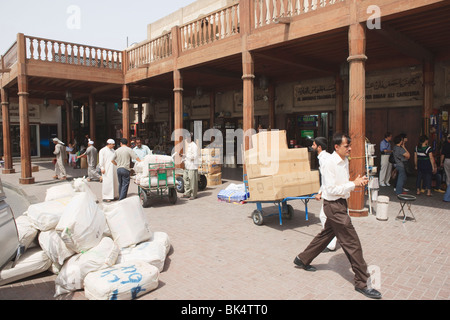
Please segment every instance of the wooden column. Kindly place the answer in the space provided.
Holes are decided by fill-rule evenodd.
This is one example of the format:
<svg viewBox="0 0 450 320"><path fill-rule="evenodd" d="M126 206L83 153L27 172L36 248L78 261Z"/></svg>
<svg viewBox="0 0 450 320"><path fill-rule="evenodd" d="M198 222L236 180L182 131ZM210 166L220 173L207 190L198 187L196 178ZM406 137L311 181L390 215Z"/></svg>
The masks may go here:
<svg viewBox="0 0 450 320"><path fill-rule="evenodd" d="M349 26L349 55L348 59L349 65L349 134L352 140L352 146L350 164L350 180L354 180L358 175L365 176L365 170L365 72L365 62L367 59L365 52L366 42L364 24L355 23ZM352 216L368 216L368 211L364 206L364 187L356 187L352 193L348 201L349 213Z"/></svg>
<svg viewBox="0 0 450 320"><path fill-rule="evenodd" d="M337 75L335 79L336 93L336 105L335 118L336 132L342 132L343 130L343 108L344 100L343 96L344 92L344 83L340 75Z"/></svg>
<svg viewBox="0 0 450 320"><path fill-rule="evenodd" d="M434 80L434 63L429 61L425 61L423 65L423 83L424 97L423 104L424 102L423 109L423 133L429 137L430 137L430 132L429 130L430 126L430 122L429 120L433 110L433 106Z"/></svg>
<svg viewBox="0 0 450 320"><path fill-rule="evenodd" d="M89 136L91 140L95 143L96 139L96 123L95 114L96 116L95 107L95 100L93 95L91 93L89 96L89 127L90 131Z"/></svg>
<svg viewBox="0 0 450 320"><path fill-rule="evenodd" d="M214 127L215 117L215 105L216 103L215 98L216 94L214 90L211 92L210 93L210 128L212 128Z"/></svg>
<svg viewBox="0 0 450 320"><path fill-rule="evenodd" d="M123 85L122 90L122 115L123 123L122 121L123 138L127 139L129 143L131 135L130 134L130 111L129 86L127 85Z"/></svg>
<svg viewBox="0 0 450 320"><path fill-rule="evenodd" d="M241 38L242 48L242 56L243 74L242 78L243 82L243 119L244 141L244 151L250 149L251 135L252 130L254 130L254 81L255 77L254 72L254 59L252 54L248 49L248 35L251 33L252 17L253 10L252 9L253 0L241 0L240 3Z"/></svg>
<svg viewBox="0 0 450 320"><path fill-rule="evenodd" d="M30 139L29 112L28 97L29 96L28 89L28 81L26 71L26 46L24 34L18 34L17 38L18 52L18 80L19 111L20 131L20 139L21 161L21 178L19 178L19 184L33 184L35 181L33 176L32 178L31 156Z"/></svg>
<svg viewBox="0 0 450 320"><path fill-rule="evenodd" d="M175 138L174 143L175 149L179 153L183 147L181 144L182 142L182 138L180 135L183 128L183 79L180 70L174 70L173 74L174 78L174 128ZM180 159L175 161L177 169L183 167Z"/></svg>
<svg viewBox="0 0 450 320"><path fill-rule="evenodd" d="M143 119L142 115L143 109L143 104L144 103L140 102L138 104L138 117L137 132L137 137L140 137L140 130L142 127ZM169 113L170 115L170 112Z"/></svg>
<svg viewBox="0 0 450 320"><path fill-rule="evenodd" d="M275 87L273 84L269 84L268 91L269 113L269 127L270 129L274 129L275 127Z"/></svg>
<svg viewBox="0 0 450 320"><path fill-rule="evenodd" d="M66 99L64 101L66 112L66 121L67 125L66 129L67 139L67 143L73 141L72 122L72 103Z"/></svg>
<svg viewBox="0 0 450 320"><path fill-rule="evenodd" d="M9 109L9 95L7 89L3 88L1 90L2 119L3 139L3 153L4 167L2 171L3 174L10 174L15 173L15 168L14 170L13 165L11 147L10 122Z"/></svg>

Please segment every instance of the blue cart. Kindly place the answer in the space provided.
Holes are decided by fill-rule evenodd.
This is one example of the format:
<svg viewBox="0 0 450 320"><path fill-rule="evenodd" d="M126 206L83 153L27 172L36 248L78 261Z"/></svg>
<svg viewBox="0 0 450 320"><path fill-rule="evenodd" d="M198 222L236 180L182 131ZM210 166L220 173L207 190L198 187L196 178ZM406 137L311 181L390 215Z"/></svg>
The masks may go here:
<svg viewBox="0 0 450 320"><path fill-rule="evenodd" d="M305 207L305 220L308 221L308 204L309 200L314 199L316 194L312 194L310 195L301 196L295 197L287 197L280 200L257 201L245 200L246 203L256 203L257 209L253 211L252 216L253 222L257 225L262 225L265 217L276 215L278 213L273 213L264 215L262 207L262 203L270 203L274 204L278 206L278 212L280 225L282 225L282 218L291 219L294 212L293 207L286 202L293 200L300 200L304 203ZM246 174L244 174L244 181L246 192L248 192L247 182L245 178Z"/></svg>

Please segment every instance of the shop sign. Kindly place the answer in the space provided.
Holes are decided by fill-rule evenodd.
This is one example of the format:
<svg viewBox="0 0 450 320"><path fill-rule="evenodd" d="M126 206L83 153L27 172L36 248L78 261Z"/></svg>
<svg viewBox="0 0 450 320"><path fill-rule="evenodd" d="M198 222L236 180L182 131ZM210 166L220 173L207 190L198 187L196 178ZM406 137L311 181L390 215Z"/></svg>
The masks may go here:
<svg viewBox="0 0 450 320"><path fill-rule="evenodd" d="M38 120L40 119L40 106L38 105L29 104L28 106L29 110L28 117L29 115L29 119ZM10 121L14 122L19 121L19 105L17 104L10 104L9 107L9 111ZM0 116L1 114L1 109L0 107Z"/></svg>
<svg viewBox="0 0 450 320"><path fill-rule="evenodd" d="M421 74L401 74L399 75L391 75L389 76L385 75L381 76L369 77L366 82L366 93L365 98L366 102L386 102L422 100L423 99L422 76ZM349 97L353 99L358 97Z"/></svg>

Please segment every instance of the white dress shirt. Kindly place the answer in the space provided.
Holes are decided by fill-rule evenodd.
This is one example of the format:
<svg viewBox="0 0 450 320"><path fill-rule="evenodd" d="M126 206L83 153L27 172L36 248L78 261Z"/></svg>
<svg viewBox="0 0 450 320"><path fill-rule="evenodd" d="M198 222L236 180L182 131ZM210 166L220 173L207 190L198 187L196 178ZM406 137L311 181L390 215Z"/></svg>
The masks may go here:
<svg viewBox="0 0 450 320"><path fill-rule="evenodd" d="M321 171L323 182L321 189L322 189L322 196L325 200L332 201L340 199L346 199L350 197L350 192L354 190L355 186L353 182L349 181L349 170L348 159L346 158L343 160L335 151L330 157L328 157Z"/></svg>
<svg viewBox="0 0 450 320"><path fill-rule="evenodd" d="M320 195L322 192L322 185L324 184L324 180L325 178L323 174L323 170L325 165L326 160L332 155L326 151L321 151L323 152L320 152L317 158L318 158L319 162L319 169L321 176L321 186L318 192Z"/></svg>

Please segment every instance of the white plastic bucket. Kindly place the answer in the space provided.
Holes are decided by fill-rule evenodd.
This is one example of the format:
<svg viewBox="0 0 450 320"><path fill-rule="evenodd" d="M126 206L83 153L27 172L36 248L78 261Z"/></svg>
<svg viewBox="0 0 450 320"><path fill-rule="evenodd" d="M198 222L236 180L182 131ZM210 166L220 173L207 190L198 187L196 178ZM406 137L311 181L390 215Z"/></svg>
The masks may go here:
<svg viewBox="0 0 450 320"><path fill-rule="evenodd" d="M378 196L377 202L377 206L376 219L379 220L384 221L388 220L388 215L389 197L387 196Z"/></svg>

